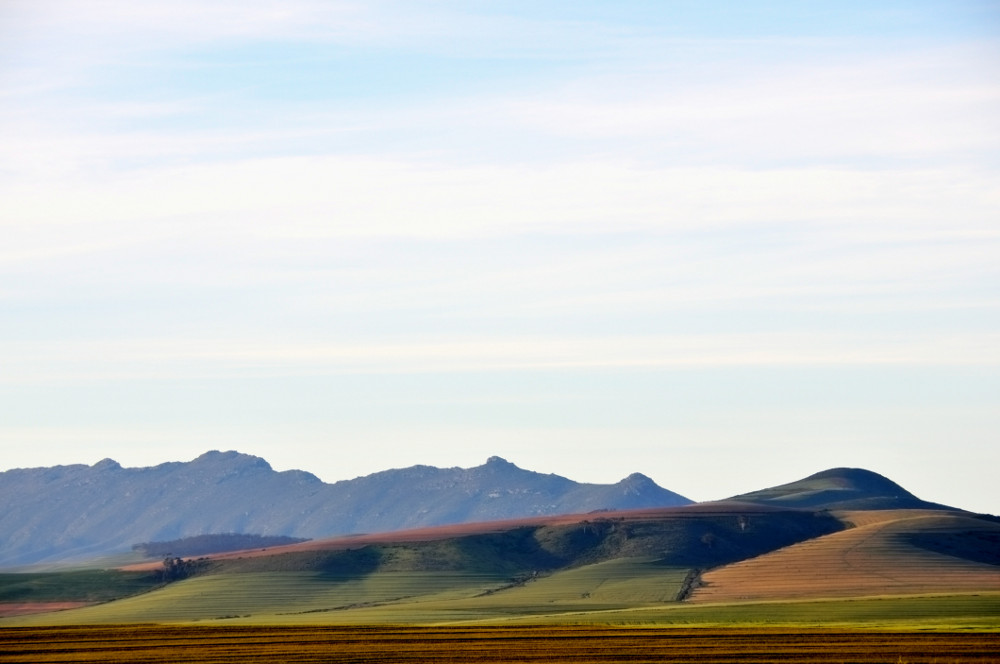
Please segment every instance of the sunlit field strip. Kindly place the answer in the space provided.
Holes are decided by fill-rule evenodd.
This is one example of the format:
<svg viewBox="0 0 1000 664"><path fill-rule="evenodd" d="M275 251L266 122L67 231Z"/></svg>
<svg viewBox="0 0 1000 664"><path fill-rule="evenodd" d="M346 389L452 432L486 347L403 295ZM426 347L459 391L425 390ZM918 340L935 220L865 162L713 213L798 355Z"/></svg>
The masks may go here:
<svg viewBox="0 0 1000 664"><path fill-rule="evenodd" d="M440 625L492 624L499 625L532 624L594 625L599 624L661 626L766 627L770 626L872 628L895 630L963 630L1000 631L1000 593L893 597L691 605L684 603L652 603L644 606L596 601L592 603L550 602L542 599L496 600L497 594L469 598L470 588L420 595L381 604L361 604L332 609L293 611L282 601L280 612L265 612L260 604L251 614L247 604L227 604L219 607L191 605L171 607L172 594L159 598L146 615L147 622L159 622L264 625L276 624L357 625L395 624ZM1 620L0 626L88 624L92 622L117 623L136 622L137 609L132 603L142 597L97 607ZM161 617L154 620L148 617L155 613Z"/></svg>
<svg viewBox="0 0 1000 664"><path fill-rule="evenodd" d="M153 592L76 610L23 618L33 624L83 624L151 622L186 622L262 615L273 616L308 616L421 597L434 597L443 601L483 593L504 583L505 579L480 574L439 572L385 573L357 578L344 579L311 572L261 572L240 574L222 574L194 578L174 583ZM19 619L10 617L4 625Z"/></svg>
<svg viewBox="0 0 1000 664"><path fill-rule="evenodd" d="M961 664L999 661L1000 634L976 633L903 633L766 630L703 630L533 626L516 628L288 627L234 627L118 626L114 627L13 628L0 630L0 661L38 664L129 661L152 664L187 661L215 664L254 661L297 663L374 661L390 663L425 662L572 662L579 664L614 662L715 662L860 663L888 662Z"/></svg>
<svg viewBox="0 0 1000 664"><path fill-rule="evenodd" d="M780 627L796 629L809 628L883 629L894 631L982 631L1000 632L1000 593L887 597L798 601L745 602L726 604L676 604L585 612L564 612L530 616L510 616L500 619L485 619L481 622L488 624L533 624L537 623L573 625L602 624L633 626L660 626L730 628L767 628Z"/></svg>

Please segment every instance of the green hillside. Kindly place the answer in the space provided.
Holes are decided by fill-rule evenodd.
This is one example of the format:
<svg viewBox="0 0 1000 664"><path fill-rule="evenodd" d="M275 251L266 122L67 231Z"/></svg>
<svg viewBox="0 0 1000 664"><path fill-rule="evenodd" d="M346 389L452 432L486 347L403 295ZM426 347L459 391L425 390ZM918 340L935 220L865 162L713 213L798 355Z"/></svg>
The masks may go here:
<svg viewBox="0 0 1000 664"><path fill-rule="evenodd" d="M695 570L739 560L842 529L844 525L828 514L796 511L748 510L737 512L722 510L678 511L638 516L599 515L569 524L514 527L507 531L415 542L391 541L352 549L299 551L225 559L188 560L181 578L153 591L124 597L147 588L120 588L117 601L46 616L39 620L89 622L181 621L265 616L273 620L338 620L350 613L373 620L458 620L579 611L603 611L639 605L674 602L683 596ZM51 601L63 598L57 593L35 594L21 593L19 601ZM113 599L114 593L93 601Z"/></svg>

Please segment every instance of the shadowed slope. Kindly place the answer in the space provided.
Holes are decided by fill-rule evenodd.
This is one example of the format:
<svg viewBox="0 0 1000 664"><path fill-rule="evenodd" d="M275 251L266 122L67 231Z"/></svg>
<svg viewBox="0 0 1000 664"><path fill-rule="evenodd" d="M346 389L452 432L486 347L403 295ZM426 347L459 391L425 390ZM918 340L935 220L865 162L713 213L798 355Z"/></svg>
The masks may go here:
<svg viewBox="0 0 1000 664"><path fill-rule="evenodd" d="M901 510L881 513L842 514L843 520L861 524L854 528L807 541L751 559L706 572L689 599L694 602L705 602L959 592L1000 590L1000 524L992 520L960 513L931 510ZM878 514L879 518L866 518L868 514Z"/></svg>

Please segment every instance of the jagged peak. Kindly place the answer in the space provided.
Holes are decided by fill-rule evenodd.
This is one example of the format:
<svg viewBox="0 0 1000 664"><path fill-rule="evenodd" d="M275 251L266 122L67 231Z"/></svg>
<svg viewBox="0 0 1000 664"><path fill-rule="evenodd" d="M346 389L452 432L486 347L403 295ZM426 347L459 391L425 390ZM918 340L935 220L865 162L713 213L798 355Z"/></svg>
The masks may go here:
<svg viewBox="0 0 1000 664"><path fill-rule="evenodd" d="M490 467L505 468L518 468L514 464L499 456L494 455L488 458L484 466Z"/></svg>
<svg viewBox="0 0 1000 664"><path fill-rule="evenodd" d="M263 458L233 450L222 452L214 449L204 453L190 463L197 465L218 464L232 465L243 467L256 467L264 469L271 470L270 464Z"/></svg>
<svg viewBox="0 0 1000 664"><path fill-rule="evenodd" d="M104 458L93 465L92 469L97 471L110 470L119 470L123 468L118 462L110 458Z"/></svg>
<svg viewBox="0 0 1000 664"><path fill-rule="evenodd" d="M634 472L629 475L619 482L619 484L655 484L654 480L643 474L638 472Z"/></svg>
<svg viewBox="0 0 1000 664"><path fill-rule="evenodd" d="M652 479L638 472L634 472L616 484L625 495L633 495L638 496L659 488Z"/></svg>

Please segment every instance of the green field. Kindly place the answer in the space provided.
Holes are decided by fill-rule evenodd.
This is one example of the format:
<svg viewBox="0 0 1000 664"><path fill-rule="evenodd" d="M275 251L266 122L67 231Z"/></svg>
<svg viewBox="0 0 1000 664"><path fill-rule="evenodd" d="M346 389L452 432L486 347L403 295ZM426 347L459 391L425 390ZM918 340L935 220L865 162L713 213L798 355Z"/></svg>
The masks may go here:
<svg viewBox="0 0 1000 664"><path fill-rule="evenodd" d="M554 624L600 624L693 627L736 627L855 628L891 630L976 631L1000 632L1000 593L983 594L879 597L872 598L696 605L678 604L572 614L549 614L544 622ZM533 618L517 619L503 622L533 623Z"/></svg>

